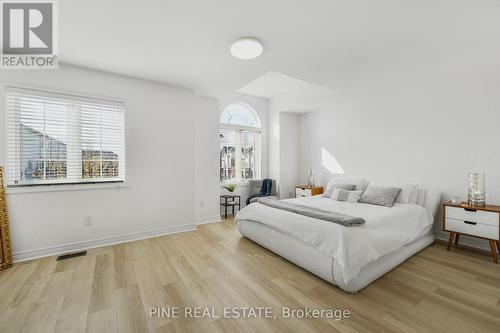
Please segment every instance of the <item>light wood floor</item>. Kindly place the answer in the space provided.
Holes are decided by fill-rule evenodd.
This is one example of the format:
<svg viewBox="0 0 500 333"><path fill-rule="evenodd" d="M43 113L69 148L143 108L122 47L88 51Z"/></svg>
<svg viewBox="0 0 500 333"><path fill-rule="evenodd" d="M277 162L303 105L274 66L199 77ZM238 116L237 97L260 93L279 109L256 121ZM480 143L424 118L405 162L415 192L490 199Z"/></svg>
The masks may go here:
<svg viewBox="0 0 500 333"><path fill-rule="evenodd" d="M355 295L348 294L240 236L232 221L202 226L196 231L90 250L86 256L58 262L52 257L16 264L10 269L0 273L0 332L171 332L182 331L203 332L234 332L238 331L265 332L464 332L500 332L500 265L493 265L487 255L459 249L447 252L443 244L434 244ZM278 314L282 306L301 308L350 309L351 318L338 321L330 319L244 319L181 319L149 318L149 306L212 306L219 310L224 306L272 306Z"/></svg>

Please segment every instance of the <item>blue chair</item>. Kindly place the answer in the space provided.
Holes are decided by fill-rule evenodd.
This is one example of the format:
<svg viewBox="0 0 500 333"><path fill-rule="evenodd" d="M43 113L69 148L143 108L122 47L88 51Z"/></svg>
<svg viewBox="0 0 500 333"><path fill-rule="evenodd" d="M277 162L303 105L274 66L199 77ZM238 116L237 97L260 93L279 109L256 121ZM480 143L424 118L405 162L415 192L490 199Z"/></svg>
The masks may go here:
<svg viewBox="0 0 500 333"><path fill-rule="evenodd" d="M260 197L265 197L263 196L270 198L270 197L277 198L276 180L272 180L272 185L271 190L269 195L262 195L260 194L261 192L263 180L249 180L248 186L249 188L249 196L246 201L247 205L257 201Z"/></svg>

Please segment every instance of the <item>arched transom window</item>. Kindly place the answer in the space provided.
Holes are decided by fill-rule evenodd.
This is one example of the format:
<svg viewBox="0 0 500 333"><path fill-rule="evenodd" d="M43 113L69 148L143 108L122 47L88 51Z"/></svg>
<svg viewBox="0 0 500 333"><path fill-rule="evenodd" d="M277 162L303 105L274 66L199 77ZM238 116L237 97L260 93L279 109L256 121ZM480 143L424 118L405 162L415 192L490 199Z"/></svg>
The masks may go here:
<svg viewBox="0 0 500 333"><path fill-rule="evenodd" d="M245 181L251 179L256 179L260 178L260 137L261 133L260 128L261 124L257 114L251 106L245 103L240 102L236 102L225 107L221 115L220 122L220 179L222 183L232 183Z"/></svg>
<svg viewBox="0 0 500 333"><path fill-rule="evenodd" d="M238 126L253 127L260 127L260 123L257 115L253 109L249 105L242 103L234 103L227 106L223 111L220 120L221 124Z"/></svg>

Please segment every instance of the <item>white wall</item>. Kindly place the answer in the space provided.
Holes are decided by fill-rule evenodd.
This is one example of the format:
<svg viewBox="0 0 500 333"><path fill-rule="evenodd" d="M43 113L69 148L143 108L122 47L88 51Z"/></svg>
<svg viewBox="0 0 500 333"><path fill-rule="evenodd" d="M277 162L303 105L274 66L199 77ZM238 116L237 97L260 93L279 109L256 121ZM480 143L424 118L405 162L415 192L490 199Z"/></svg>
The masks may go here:
<svg viewBox="0 0 500 333"><path fill-rule="evenodd" d="M339 162L347 174L368 177L373 180L402 182L418 181L424 185L442 190L446 196L461 195L465 198L467 187L467 173L473 171L484 171L487 175L487 200L493 204L500 204L500 168L500 132L497 127L500 122L500 96L497 91L498 84L462 79L454 77L374 96L367 96L342 105L331 105L301 117L302 142L301 149L301 173L305 173L308 167L306 161L313 161L320 181L326 182L331 176L321 161L321 148L328 150Z"/></svg>
<svg viewBox="0 0 500 333"><path fill-rule="evenodd" d="M278 194L280 198L287 198L295 196L295 186L306 183L306 173L302 172L300 168L301 161L300 150L302 131L300 127L300 117L307 111L302 111L305 105L311 105L319 100L309 97L316 97L315 90L311 90L311 96L306 93L302 94L295 91L288 93L283 93L272 97L269 101L269 123L268 127L269 133L269 177L277 180Z"/></svg>
<svg viewBox="0 0 500 333"><path fill-rule="evenodd" d="M70 66L61 66L57 71L0 71L0 80L20 86L35 85L43 89L74 92L84 95L126 99L126 174L128 187L123 188L74 191L60 191L8 194L8 201L13 248L15 259L20 259L129 239L194 228L194 164L195 134L194 93L188 90L171 86L143 81ZM6 165L5 100L0 100L0 163ZM93 218L93 226L84 226L84 217Z"/></svg>
<svg viewBox="0 0 500 333"><path fill-rule="evenodd" d="M299 119L300 115L291 113L281 112L279 116L280 138L279 143L280 165L280 189L279 194L280 198L288 198L295 197L295 187L304 183L304 177L300 177L299 164L300 166L299 153L300 142Z"/></svg>
<svg viewBox="0 0 500 333"><path fill-rule="evenodd" d="M195 177L195 215L197 224L220 221L219 200L220 191L219 168L219 130L220 108L219 101L207 98L196 97L195 102L196 122Z"/></svg>
<svg viewBox="0 0 500 333"><path fill-rule="evenodd" d="M269 177L276 180L279 195L280 189L280 124L280 110L274 106L274 99L271 99L269 103L269 115L268 134L269 132L268 144L269 158L268 163Z"/></svg>
<svg viewBox="0 0 500 333"><path fill-rule="evenodd" d="M317 111L301 116L300 126L302 134L301 144L300 173L304 175L308 167L315 167L318 181L324 184L331 176L322 160L321 150L325 149L334 156L348 175L365 177L376 182L419 182L422 186L443 191L443 201L448 199L450 195L458 195L466 198L468 172L479 171L487 173L487 202L500 205L500 132L498 128L500 121L500 95L498 91L500 78L493 73L470 71L458 71L446 75L430 77L427 81L404 85L397 88L357 95L338 103L333 102Z"/></svg>

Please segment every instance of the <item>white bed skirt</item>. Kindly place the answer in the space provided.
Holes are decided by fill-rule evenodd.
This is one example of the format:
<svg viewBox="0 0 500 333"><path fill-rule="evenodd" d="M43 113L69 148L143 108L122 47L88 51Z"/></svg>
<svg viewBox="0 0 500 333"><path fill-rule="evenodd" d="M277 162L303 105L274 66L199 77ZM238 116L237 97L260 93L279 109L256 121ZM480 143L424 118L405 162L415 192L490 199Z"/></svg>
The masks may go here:
<svg viewBox="0 0 500 333"><path fill-rule="evenodd" d="M342 276L341 267L336 264L333 258L320 251L313 247L277 230L260 223L247 220L237 220L237 226L241 234L245 237L259 244L286 259L327 281L336 285L347 292L355 293L397 266L416 253L433 243L435 239L431 229L429 234L407 245L396 252L390 253L363 267L357 277L348 283L344 283Z"/></svg>

